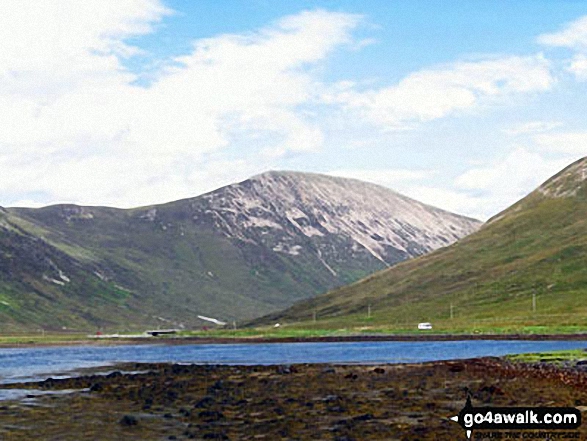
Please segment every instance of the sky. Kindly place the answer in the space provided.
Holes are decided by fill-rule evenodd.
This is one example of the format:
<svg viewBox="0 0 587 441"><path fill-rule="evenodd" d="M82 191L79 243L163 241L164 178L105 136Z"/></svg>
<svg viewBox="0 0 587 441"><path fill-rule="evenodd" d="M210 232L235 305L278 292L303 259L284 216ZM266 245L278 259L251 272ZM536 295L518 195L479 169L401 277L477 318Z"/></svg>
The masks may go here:
<svg viewBox="0 0 587 441"><path fill-rule="evenodd" d="M449 1L399 0L381 1L333 0L288 2L267 0L102 0L98 2L71 0L1 0L0 11L0 205L37 207L57 203L136 207L196 196L269 170L306 171L360 179L383 185L413 198L447 210L485 220L514 203L571 162L587 154L587 0L501 0Z"/></svg>

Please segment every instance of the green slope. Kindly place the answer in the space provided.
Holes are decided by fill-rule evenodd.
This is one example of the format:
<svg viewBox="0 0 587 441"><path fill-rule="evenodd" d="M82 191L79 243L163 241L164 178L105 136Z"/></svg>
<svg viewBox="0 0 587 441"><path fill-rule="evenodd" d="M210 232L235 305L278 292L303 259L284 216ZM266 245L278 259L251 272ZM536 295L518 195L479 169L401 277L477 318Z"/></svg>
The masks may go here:
<svg viewBox="0 0 587 441"><path fill-rule="evenodd" d="M191 329L211 324L199 319L200 315L228 322L243 322L287 307L298 301L355 281L384 267L452 241L477 228L477 221L429 207L406 198L390 190L352 180L289 172L271 172L214 191L205 195L154 206L128 209L58 205L41 208L0 208L0 331L71 328L78 330L132 331L155 327L183 327ZM391 246L392 239L407 244L404 248ZM369 191L374 192L373 201L363 195ZM379 222L387 216L394 222ZM406 220L416 217L418 222Z"/></svg>
<svg viewBox="0 0 587 441"><path fill-rule="evenodd" d="M304 327L415 330L418 322L432 322L436 330L455 331L489 330L494 331L587 330L587 180L587 158L583 158L562 171L525 198L492 219L478 231L454 244L422 257L401 263L388 270L384 270L353 284L297 304L283 312L266 317L254 324L281 322Z"/></svg>
<svg viewBox="0 0 587 441"><path fill-rule="evenodd" d="M302 261L273 253L261 246L229 240L208 226L195 224L182 216L181 202L160 209L162 220L156 223L146 222L140 217L145 210L119 210L107 208L92 208L92 219L86 219L81 216L72 216L64 223L63 210L80 207L56 206L36 210L10 209L4 223L19 233L11 233L7 227L0 235L0 247L6 255L11 248L20 249L14 237L26 237L31 244L31 255L37 254L40 245L50 251L50 257L43 257L44 261L51 261L72 281L61 285L46 280L51 265L41 268L30 268L22 263L34 260L33 256L18 254L9 257L20 269L18 276L9 279L1 278L0 294L10 304L24 303L18 314L14 308L5 310L7 317L0 325L1 329L41 327L57 329L63 326L84 329L104 328L115 330L143 329L147 327L184 325L189 328L203 325L196 315L204 315L230 320L246 319L280 308L302 298L322 292L335 285L355 280L381 266L359 262L346 268L344 273L349 278L338 282L317 260ZM127 294L110 305L98 303L109 288ZM36 291L54 293L45 297ZM50 279L61 281L56 272ZM32 301L37 298L46 298L46 302Z"/></svg>
<svg viewBox="0 0 587 441"><path fill-rule="evenodd" d="M111 325L128 321L134 314L127 304L134 294L110 281L100 279L93 274L100 269L90 259L83 263L70 255L76 253L84 254L86 250L78 250L74 247L68 247L71 254L65 252L41 239L45 231L36 227L4 210L0 210L0 330L5 331L12 331L26 328L30 330L42 329L57 330L76 328L86 328L88 323L99 323L103 325ZM31 234L30 230L35 230L35 234Z"/></svg>

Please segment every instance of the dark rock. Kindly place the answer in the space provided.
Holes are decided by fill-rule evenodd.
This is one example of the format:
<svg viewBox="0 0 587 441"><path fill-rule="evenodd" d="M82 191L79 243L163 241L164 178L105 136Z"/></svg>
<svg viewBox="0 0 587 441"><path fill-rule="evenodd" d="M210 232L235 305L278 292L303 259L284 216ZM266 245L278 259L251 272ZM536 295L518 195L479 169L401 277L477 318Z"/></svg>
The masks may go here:
<svg viewBox="0 0 587 441"><path fill-rule="evenodd" d="M449 371L455 373L461 372L465 370L465 366L462 364L454 364L449 367Z"/></svg>
<svg viewBox="0 0 587 441"><path fill-rule="evenodd" d="M208 407L215 403L215 401L212 397L208 396L203 397L201 400L194 404L194 408L203 408Z"/></svg>
<svg viewBox="0 0 587 441"><path fill-rule="evenodd" d="M138 421L135 416L129 415L124 415L120 421L119 422L121 425L127 427L134 426L138 425Z"/></svg>
<svg viewBox="0 0 587 441"><path fill-rule="evenodd" d="M216 434L218 433L205 433L202 438L204 439L223 440L229 440L228 436L222 433Z"/></svg>
<svg viewBox="0 0 587 441"><path fill-rule="evenodd" d="M99 392L103 390L104 388L103 383L98 382L91 385L91 386L89 389L90 392Z"/></svg>
<svg viewBox="0 0 587 441"><path fill-rule="evenodd" d="M203 420L208 422L213 421L217 421L225 418L224 414L222 412L207 410L199 413L198 416L203 419Z"/></svg>
<svg viewBox="0 0 587 441"><path fill-rule="evenodd" d="M348 428L352 428L354 425L354 421L351 419L343 419L336 421L335 425Z"/></svg>
<svg viewBox="0 0 587 441"><path fill-rule="evenodd" d="M190 372L190 367L185 365L178 365L176 364L172 366L171 371L172 374L177 375L182 374L186 374Z"/></svg>
<svg viewBox="0 0 587 441"><path fill-rule="evenodd" d="M295 366L291 365L281 365L277 367L277 373L282 374L289 374L296 373L299 371L298 370Z"/></svg>
<svg viewBox="0 0 587 441"><path fill-rule="evenodd" d="M374 419L374 417L372 414L368 413L366 414L365 414L354 417L353 418L354 421L368 421Z"/></svg>
<svg viewBox="0 0 587 441"><path fill-rule="evenodd" d="M502 389L496 386L493 385L489 386L485 386L479 389L477 393L474 394L475 398L483 402L488 403L492 401L494 396L501 396L505 395Z"/></svg>
<svg viewBox="0 0 587 441"><path fill-rule="evenodd" d="M224 382L221 380L217 380L213 385L208 388L208 393L212 394L216 393L224 387Z"/></svg>

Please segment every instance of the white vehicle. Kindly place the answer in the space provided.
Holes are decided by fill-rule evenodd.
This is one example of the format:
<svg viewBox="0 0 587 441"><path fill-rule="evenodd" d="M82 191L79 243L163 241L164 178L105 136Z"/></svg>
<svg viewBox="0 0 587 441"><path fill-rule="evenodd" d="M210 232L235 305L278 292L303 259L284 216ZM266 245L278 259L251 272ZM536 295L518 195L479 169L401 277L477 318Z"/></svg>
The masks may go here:
<svg viewBox="0 0 587 441"><path fill-rule="evenodd" d="M428 322L423 322L418 324L418 329L421 330L432 330L432 324Z"/></svg>

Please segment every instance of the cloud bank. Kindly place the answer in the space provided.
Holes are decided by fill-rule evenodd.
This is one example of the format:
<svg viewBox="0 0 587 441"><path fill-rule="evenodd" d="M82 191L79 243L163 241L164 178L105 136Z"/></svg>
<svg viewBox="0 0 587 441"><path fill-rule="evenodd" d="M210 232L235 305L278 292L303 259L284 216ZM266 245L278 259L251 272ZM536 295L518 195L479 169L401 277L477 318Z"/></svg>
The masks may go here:
<svg viewBox="0 0 587 441"><path fill-rule="evenodd" d="M250 153L276 157L294 151L313 151L321 148L324 139L321 129L298 108L315 100L317 81L311 73L311 66L323 60L336 48L351 42L351 32L361 20L359 16L318 10L284 18L264 28L243 35L223 35L196 41L190 53L169 61L149 86L138 86L138 76L124 68L123 60L138 53L140 49L125 42L131 37L153 32L156 25L172 12L156 0L103 1L92 3L60 0L38 3L4 2L0 3L0 110L0 166L9 172L0 176L0 191L6 194L36 195L53 200L131 206L192 196L226 178L226 169L234 177L245 177L254 167L241 158L232 159L208 157L239 139L249 139L256 144Z"/></svg>
<svg viewBox="0 0 587 441"><path fill-rule="evenodd" d="M184 55L162 61L145 82L142 71L126 67L141 52L139 37L155 33L174 12L159 0L103 0L91 3L74 0L4 0L0 5L0 187L4 205L38 205L61 202L132 207L194 196L270 168L279 168L288 157L312 158L324 150L336 155L343 146L333 144L332 137L350 135L344 142L358 151L372 147L394 150L389 133L412 133L439 122L482 114L556 91L565 70L578 80L587 79L587 17L580 18L559 31L536 37L544 52L521 55L502 54L450 62L413 71L395 82L365 78L327 81L323 72L330 58L338 52L354 53L379 42L372 38L357 38L358 31L368 19L360 15L322 10L302 11L247 32L217 35L193 41ZM428 166L407 168L405 164L372 164L364 168L314 163L310 170L374 181L431 204L473 216L486 217L512 203L577 155L586 154L587 133L567 127L557 117L549 120L530 119L494 128L510 142L491 157L455 174L449 186L436 180L445 172ZM550 50L570 50L570 58L552 59Z"/></svg>

